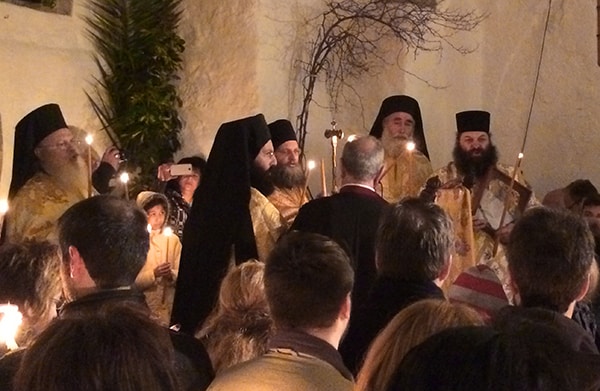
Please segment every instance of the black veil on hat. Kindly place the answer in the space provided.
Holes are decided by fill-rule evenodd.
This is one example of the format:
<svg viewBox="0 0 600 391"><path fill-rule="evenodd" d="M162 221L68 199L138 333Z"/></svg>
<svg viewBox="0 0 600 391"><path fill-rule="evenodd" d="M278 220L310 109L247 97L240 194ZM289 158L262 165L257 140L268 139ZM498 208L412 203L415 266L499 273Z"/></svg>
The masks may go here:
<svg viewBox="0 0 600 391"><path fill-rule="evenodd" d="M416 99L406 95L395 95L386 98L382 103L380 109L369 134L379 139L381 139L383 128L382 124L384 119L391 114L398 112L404 112L410 114L415 121L415 127L413 135L413 140L415 143L416 149L418 150L429 159L428 152L424 135L423 124L420 108Z"/></svg>
<svg viewBox="0 0 600 391"><path fill-rule="evenodd" d="M172 312L172 323L180 323L183 331L191 333L204 321L211 311L218 297L219 285L229 266L232 247L234 247L236 264L251 258L257 258L257 251L249 208L251 180L250 171L256 157L262 148L270 139L270 133L263 114L259 114L254 116L222 124L217 132L206 166L205 173L194 195L194 201L184 228L180 266Z"/></svg>
<svg viewBox="0 0 600 391"><path fill-rule="evenodd" d="M52 103L39 107L32 111L19 121L15 128L14 149L11 184L9 190L9 198L12 198L23 185L40 169L38 161L34 153L35 147L46 137L52 133L67 126L58 104Z"/></svg>
<svg viewBox="0 0 600 391"><path fill-rule="evenodd" d="M464 132L471 131L479 131L489 133L490 127L490 113L486 111L473 110L456 113L456 117L457 131L459 134Z"/></svg>
<svg viewBox="0 0 600 391"><path fill-rule="evenodd" d="M275 150L282 144L288 141L297 141L297 137L293 127L290 121L286 119L280 119L268 124L271 135L271 139Z"/></svg>

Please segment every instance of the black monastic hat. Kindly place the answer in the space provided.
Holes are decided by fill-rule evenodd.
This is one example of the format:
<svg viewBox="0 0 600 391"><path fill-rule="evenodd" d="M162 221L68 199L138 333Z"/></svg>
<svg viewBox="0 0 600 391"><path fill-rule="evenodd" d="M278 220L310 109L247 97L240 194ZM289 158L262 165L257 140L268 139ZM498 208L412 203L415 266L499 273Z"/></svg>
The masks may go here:
<svg viewBox="0 0 600 391"><path fill-rule="evenodd" d="M290 121L286 119L280 119L268 124L271 135L271 139L275 150L282 144L288 141L297 141L297 137L293 127Z"/></svg>
<svg viewBox="0 0 600 391"><path fill-rule="evenodd" d="M251 195L251 178L250 173L254 160L262 148L270 139L269 129L263 115L259 114L254 116L222 124L218 130L208 159L204 175L195 193L193 204L184 228L179 275L171 320L182 325L182 331L192 332L207 317L218 297L219 285L230 263L232 248L235 248L235 258L238 263L251 258L257 258L257 251L249 207Z"/></svg>
<svg viewBox="0 0 600 391"><path fill-rule="evenodd" d="M459 134L464 132L471 131L477 131L489 133L490 125L490 113L486 111L474 110L469 111L465 111L457 113L456 116L457 131Z"/></svg>
<svg viewBox="0 0 600 391"><path fill-rule="evenodd" d="M32 111L19 121L15 128L14 149L13 159L12 176L9 192L9 198L12 198L16 193L40 168L36 157L34 151L37 145L46 137L52 133L60 129L68 127L58 104L52 103L39 107Z"/></svg>
<svg viewBox="0 0 600 391"><path fill-rule="evenodd" d="M415 142L416 148L428 158L429 158L425 139L424 135L423 124L420 108L418 102L412 97L405 95L395 95L386 98L382 103L378 114L369 134L379 139L381 138L383 130L383 120L388 116L397 112L404 112L410 114L413 118L415 122L415 127L413 135L413 141Z"/></svg>

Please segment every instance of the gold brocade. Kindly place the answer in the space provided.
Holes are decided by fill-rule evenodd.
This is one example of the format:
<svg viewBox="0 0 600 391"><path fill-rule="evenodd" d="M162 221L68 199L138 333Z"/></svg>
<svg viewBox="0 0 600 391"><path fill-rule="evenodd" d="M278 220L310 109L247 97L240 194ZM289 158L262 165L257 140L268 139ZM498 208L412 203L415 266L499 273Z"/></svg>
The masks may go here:
<svg viewBox="0 0 600 391"><path fill-rule="evenodd" d="M431 164L427 157L420 152L416 150L412 152L405 152L395 159L386 155L385 162L384 175L380 180L382 195L383 198L390 203L395 203L407 196L418 196L420 190L423 185L432 172Z"/></svg>
<svg viewBox="0 0 600 391"><path fill-rule="evenodd" d="M7 232L7 239L11 242L18 242L28 238L45 239L57 242L57 236L55 229L58 218L71 206L86 198L83 193L76 191L69 191L60 186L52 177L42 172L38 172L30 179L24 185L10 201L10 210L6 217Z"/></svg>
<svg viewBox="0 0 600 391"><path fill-rule="evenodd" d="M436 199L436 204L443 208L451 218L454 223L455 239L455 250L452 256L452 262L449 274L443 284L442 289L446 292L455 279L463 270L476 265L476 259L475 254L477 250L473 233L473 227L471 213L471 192L462 185L456 188L439 190Z"/></svg>
<svg viewBox="0 0 600 391"><path fill-rule="evenodd" d="M301 187L296 187L291 189L281 188L277 188L268 196L268 200L278 209L286 224L286 228L289 228L292 224L298 213L301 206L308 202L308 198L306 192L302 196L303 190Z"/></svg>
<svg viewBox="0 0 600 391"><path fill-rule="evenodd" d="M258 255L260 261L265 262L270 252L273 248L280 235L285 231L286 226L282 216L275 206L261 193L256 188L251 188L251 195L249 207Z"/></svg>
<svg viewBox="0 0 600 391"><path fill-rule="evenodd" d="M511 286L504 246L500 244L496 253L494 253L495 238L484 231L474 230L473 234L474 240L474 259L476 264L485 264L493 270L502 283L505 292L511 304L514 296ZM479 206L474 217L488 222L495 230L498 226L502 215L507 191L507 185L497 180L491 180L483 193ZM456 180L462 181L463 177L457 170L455 164L452 162L433 173L431 177L438 176L442 184ZM517 201L514 196L506 214L503 225L507 225L515 220L515 210ZM515 168L497 163L496 168L511 178ZM533 192L526 208L540 205ZM525 186L529 187L521 172L517 172L515 180ZM462 201L457 207L465 208L464 215L471 214L471 209ZM460 225L452 217L455 225ZM438 189L438 194L442 193Z"/></svg>

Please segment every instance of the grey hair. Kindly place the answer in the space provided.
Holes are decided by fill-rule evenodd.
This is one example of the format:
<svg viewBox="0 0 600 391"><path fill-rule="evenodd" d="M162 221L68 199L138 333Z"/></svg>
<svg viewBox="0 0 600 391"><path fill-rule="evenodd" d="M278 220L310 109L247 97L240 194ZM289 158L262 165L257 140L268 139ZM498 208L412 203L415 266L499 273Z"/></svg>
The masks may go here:
<svg viewBox="0 0 600 391"><path fill-rule="evenodd" d="M341 159L341 163L346 173L355 179L361 181L374 179L377 175L383 164L384 158L384 150L380 141L376 138L372 136L363 136L356 139L345 144Z"/></svg>

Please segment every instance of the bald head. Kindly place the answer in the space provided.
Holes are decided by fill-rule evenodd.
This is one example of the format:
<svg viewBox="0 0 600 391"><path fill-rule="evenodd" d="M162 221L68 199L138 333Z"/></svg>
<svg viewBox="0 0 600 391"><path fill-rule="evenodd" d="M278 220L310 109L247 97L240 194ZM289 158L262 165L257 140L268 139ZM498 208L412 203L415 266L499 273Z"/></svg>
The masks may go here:
<svg viewBox="0 0 600 391"><path fill-rule="evenodd" d="M383 148L381 142L373 136L364 136L347 143L344 148L341 160L342 168L342 178L345 183L356 182L373 182L379 175L383 166L384 156Z"/></svg>

